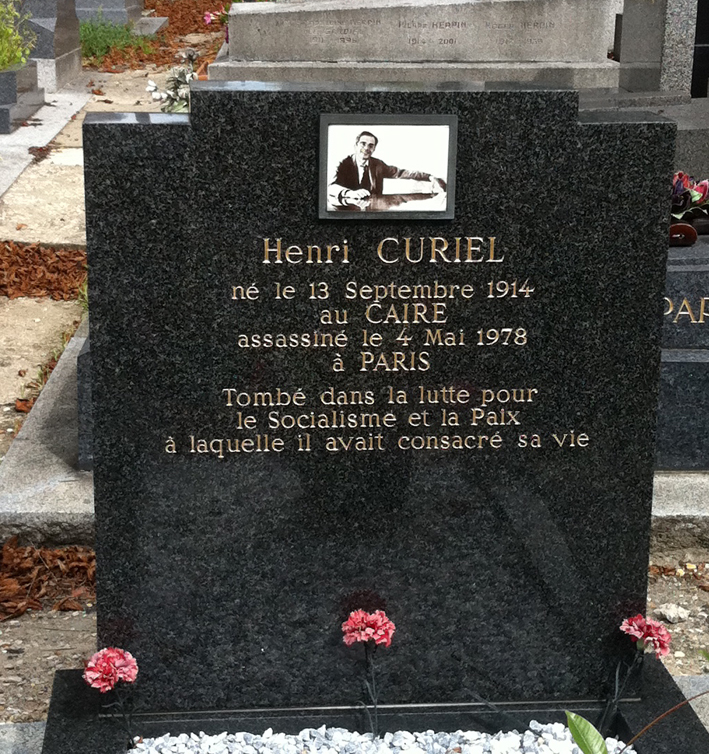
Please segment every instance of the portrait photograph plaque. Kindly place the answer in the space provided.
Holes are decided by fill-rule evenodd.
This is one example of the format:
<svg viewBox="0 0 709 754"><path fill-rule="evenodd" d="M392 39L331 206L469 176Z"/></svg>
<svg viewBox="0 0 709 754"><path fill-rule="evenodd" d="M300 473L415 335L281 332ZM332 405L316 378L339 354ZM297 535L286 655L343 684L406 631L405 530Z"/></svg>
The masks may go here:
<svg viewBox="0 0 709 754"><path fill-rule="evenodd" d="M322 114L320 128L319 213L320 219L368 219L386 215L388 219L450 219L454 218L457 127L457 115L402 115Z"/></svg>

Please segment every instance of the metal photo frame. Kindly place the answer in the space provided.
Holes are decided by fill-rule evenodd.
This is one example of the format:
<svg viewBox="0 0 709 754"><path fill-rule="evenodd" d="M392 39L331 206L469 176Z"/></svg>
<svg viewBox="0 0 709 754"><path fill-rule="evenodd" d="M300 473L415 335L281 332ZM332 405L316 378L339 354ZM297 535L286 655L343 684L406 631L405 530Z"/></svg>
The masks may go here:
<svg viewBox="0 0 709 754"><path fill-rule="evenodd" d="M425 115L421 114L320 114L319 219L371 219L453 219L455 210L455 182L457 151L457 116L448 114Z"/></svg>

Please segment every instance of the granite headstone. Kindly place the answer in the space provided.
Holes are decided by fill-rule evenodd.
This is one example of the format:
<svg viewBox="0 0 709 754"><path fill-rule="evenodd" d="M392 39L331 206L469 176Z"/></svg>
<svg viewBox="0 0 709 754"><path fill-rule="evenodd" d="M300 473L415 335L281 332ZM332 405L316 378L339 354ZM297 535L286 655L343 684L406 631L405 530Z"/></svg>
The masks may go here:
<svg viewBox="0 0 709 754"><path fill-rule="evenodd" d="M701 0L698 4L697 10L696 29L692 75L691 88L692 97L707 97L709 93L709 4L705 0Z"/></svg>
<svg viewBox="0 0 709 754"><path fill-rule="evenodd" d="M23 121L33 116L36 111L44 104L44 89L38 86L38 74L36 61L30 60L25 64L17 64L0 72L0 134L8 134L21 125Z"/></svg>
<svg viewBox="0 0 709 754"><path fill-rule="evenodd" d="M654 90L690 93L692 86L692 76L698 0L659 0L651 2L644 0L625 0L623 10L621 46L620 53L620 86L630 91L643 91Z"/></svg>
<svg viewBox="0 0 709 754"><path fill-rule="evenodd" d="M709 241L706 236L701 236L693 247L671 249L669 254L664 302L661 374L656 449L658 470L699 471L709 469Z"/></svg>
<svg viewBox="0 0 709 754"><path fill-rule="evenodd" d="M596 113L578 115L577 94L570 92L321 86L200 82L193 87L192 115L89 114L84 127L91 320L99 644L128 648L142 667L135 693L139 734L158 729L299 729L315 722L360 725L360 655L343 644L340 623L356 607L385 607L398 628L392 648L380 654L386 725L420 729L483 726L488 700L525 715L563 719L559 703L592 710L607 691L617 663L635 650L617 628L624 617L644 611L654 455L653 449L667 233L666 198L672 167L673 125L659 117ZM360 127L377 133L377 157L397 154L399 129L430 115L457 120L455 218L443 220L348 212L319 219L322 115L340 117L353 138ZM110 721L97 719L98 697L74 675L58 675L44 753L107 751ZM622 719L635 731L661 706L682 697L662 669L649 663L647 672L659 674ZM707 734L687 707L679 713L670 743L688 754L707 750ZM417 164L429 143L409 140L409 161ZM676 752L661 731L647 753Z"/></svg>
<svg viewBox="0 0 709 754"><path fill-rule="evenodd" d="M82 470L93 470L93 413L91 395L91 361L90 338L87 337L77 358L77 396L78 418L78 468Z"/></svg>
<svg viewBox="0 0 709 754"><path fill-rule="evenodd" d="M144 0L76 0L76 12L80 21L89 20L97 21L101 20L116 24L136 23L141 17L144 5Z"/></svg>
<svg viewBox="0 0 709 754"><path fill-rule="evenodd" d="M81 55L79 31L79 22L76 14L75 0L25 0L23 8L31 15L29 24L38 38L30 56L37 61L39 85L49 92L53 92L75 79L81 72Z"/></svg>

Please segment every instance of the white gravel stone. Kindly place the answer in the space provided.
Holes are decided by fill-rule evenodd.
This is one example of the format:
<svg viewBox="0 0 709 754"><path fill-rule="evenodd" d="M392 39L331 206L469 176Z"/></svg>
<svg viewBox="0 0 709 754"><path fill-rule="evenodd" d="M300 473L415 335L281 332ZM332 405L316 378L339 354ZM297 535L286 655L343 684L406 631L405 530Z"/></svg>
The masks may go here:
<svg viewBox="0 0 709 754"><path fill-rule="evenodd" d="M656 608L654 612L655 616L668 623L674 624L687 621L690 615L690 611L676 604L670 603L666 603Z"/></svg>
<svg viewBox="0 0 709 754"><path fill-rule="evenodd" d="M207 735L202 732L172 737L168 734L156 739L145 739L137 744L136 751L146 754L301 754L305 751L309 754L457 754L458 749L464 754L581 754L579 748L575 745L567 728L560 723L544 725L532 720L528 729L521 734L515 731L491 735L473 731L459 731L452 733L416 732L400 731L384 734L382 738L373 741L371 734L354 733L341 728L305 729L296 736L290 736L268 729L260 736L246 733ZM618 754L623 747L623 743L609 737L606 741L609 754ZM627 750L627 754L633 754L633 748Z"/></svg>

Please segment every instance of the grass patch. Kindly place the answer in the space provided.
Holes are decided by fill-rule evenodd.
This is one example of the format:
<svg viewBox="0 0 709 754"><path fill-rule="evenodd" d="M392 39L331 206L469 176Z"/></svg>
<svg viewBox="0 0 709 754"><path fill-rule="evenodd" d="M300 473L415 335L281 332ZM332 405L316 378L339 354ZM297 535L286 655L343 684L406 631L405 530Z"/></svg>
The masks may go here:
<svg viewBox="0 0 709 754"><path fill-rule="evenodd" d="M134 36L129 26L115 24L100 19L80 22L80 37L82 57L90 63L100 65L107 54L113 50L128 51L132 50L148 54L156 52L152 43L153 37L139 36Z"/></svg>

